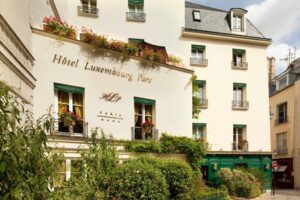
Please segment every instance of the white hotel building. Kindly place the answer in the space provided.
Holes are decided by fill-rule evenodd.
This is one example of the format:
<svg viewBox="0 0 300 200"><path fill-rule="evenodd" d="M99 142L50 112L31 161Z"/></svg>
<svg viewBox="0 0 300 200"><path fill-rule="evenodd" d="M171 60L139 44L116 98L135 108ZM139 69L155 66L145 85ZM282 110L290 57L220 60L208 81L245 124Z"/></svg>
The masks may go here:
<svg viewBox="0 0 300 200"><path fill-rule="evenodd" d="M147 119L152 120L155 125L152 136L153 138L165 131L174 135L200 138L206 140L210 145L205 161L201 168L206 179L213 180L218 169L222 167L257 166L269 172L271 159L270 142L268 86L268 74L266 49L271 42L246 18L247 10L236 8L225 11L179 0L63 0L28 0L22 2L23 6L17 7L21 11L29 6L32 31L32 52L34 60L33 75L36 79L36 85L33 89L33 109L35 117L42 116L52 104L53 115L59 122L59 114L64 109L75 112L83 119L83 124L71 131L61 126L58 121L55 125L54 137L49 137L50 142L56 149L64 149L68 161L78 156L77 149L91 128L100 127L107 133L111 133L116 139L130 140L135 139L147 139L139 130L140 124ZM177 67L162 63L158 70L144 70L139 66L140 58L132 57L126 62L122 63L113 59L118 53L110 52L108 57L106 50L94 48L78 40L66 39L43 31L42 17L53 15L78 28L85 27L92 28L95 33L106 35L110 38L126 41L133 39L164 47L171 53L180 57L186 67ZM192 119L192 87L189 79L194 72L197 76L201 106L199 119ZM112 100L102 97L106 95L113 95ZM1 15L5 16L1 4ZM10 4L18 4L16 0ZM17 23L6 20L10 24ZM31 41L25 37L24 41ZM28 30L29 26L23 29ZM20 33L21 37L26 36Z"/></svg>

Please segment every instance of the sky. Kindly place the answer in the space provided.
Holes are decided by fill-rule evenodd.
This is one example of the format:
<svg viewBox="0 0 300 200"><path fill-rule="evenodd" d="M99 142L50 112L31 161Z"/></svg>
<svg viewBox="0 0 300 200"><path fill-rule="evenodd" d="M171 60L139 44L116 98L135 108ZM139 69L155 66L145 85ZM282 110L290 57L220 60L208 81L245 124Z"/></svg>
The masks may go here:
<svg viewBox="0 0 300 200"><path fill-rule="evenodd" d="M189 1L203 5L221 9L225 10L229 10L231 8L243 8L248 10L247 17L264 35L266 37L272 39L273 43L268 47L267 52L269 57L275 57L276 61L276 73L278 74L285 70L288 64L287 62L281 59L286 58L288 54L290 48L292 53L295 52L294 48L296 48L296 58L300 56L300 0L231 0L187 0Z"/></svg>

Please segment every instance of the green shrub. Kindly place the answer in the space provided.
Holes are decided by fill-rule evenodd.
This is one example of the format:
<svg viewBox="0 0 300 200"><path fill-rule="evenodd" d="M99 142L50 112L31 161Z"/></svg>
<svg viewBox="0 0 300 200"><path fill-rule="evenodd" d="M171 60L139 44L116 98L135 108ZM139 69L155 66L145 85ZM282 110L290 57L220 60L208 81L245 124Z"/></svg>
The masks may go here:
<svg viewBox="0 0 300 200"><path fill-rule="evenodd" d="M193 195L193 200L226 200L230 199L227 191L214 189L207 189L209 190L204 190L197 193L198 194Z"/></svg>
<svg viewBox="0 0 300 200"><path fill-rule="evenodd" d="M157 169L150 165L149 164L143 163L137 160L133 160L122 165L118 166L110 189L112 194L113 198L118 199L134 200L143 199L154 199L161 200L168 199L169 194L168 190L168 186L163 175L162 174L159 169Z"/></svg>
<svg viewBox="0 0 300 200"><path fill-rule="evenodd" d="M151 140L150 141L138 142L127 141L125 144L125 149L131 152L149 153L159 153L161 152L161 148L159 143L155 141Z"/></svg>

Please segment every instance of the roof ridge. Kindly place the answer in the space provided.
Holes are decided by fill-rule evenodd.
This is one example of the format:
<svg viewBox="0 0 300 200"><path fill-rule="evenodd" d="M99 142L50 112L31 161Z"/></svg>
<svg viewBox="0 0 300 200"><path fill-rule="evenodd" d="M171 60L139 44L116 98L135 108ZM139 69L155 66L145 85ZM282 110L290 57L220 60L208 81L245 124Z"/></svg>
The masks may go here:
<svg viewBox="0 0 300 200"><path fill-rule="evenodd" d="M207 6L191 2L187 1L185 1L185 7L189 7L194 8L204 9L214 11L223 12L228 13L228 11L220 9Z"/></svg>

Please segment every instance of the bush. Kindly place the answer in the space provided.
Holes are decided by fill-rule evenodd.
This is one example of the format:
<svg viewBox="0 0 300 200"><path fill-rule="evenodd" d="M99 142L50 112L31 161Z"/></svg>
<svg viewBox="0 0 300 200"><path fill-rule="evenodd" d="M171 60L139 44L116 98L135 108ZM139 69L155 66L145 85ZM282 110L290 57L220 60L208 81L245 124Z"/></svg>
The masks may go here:
<svg viewBox="0 0 300 200"><path fill-rule="evenodd" d="M221 184L223 184L227 187L230 194L234 196L249 198L254 198L260 195L261 193L260 188L260 184L252 174L245 172L241 170L235 170L231 171L231 170L227 168L223 168L221 169L220 169L217 175Z"/></svg>
<svg viewBox="0 0 300 200"><path fill-rule="evenodd" d="M151 141L137 142L127 141L125 144L125 149L131 152L149 153L160 153L161 151L160 145L159 143L155 141Z"/></svg>
<svg viewBox="0 0 300 200"><path fill-rule="evenodd" d="M195 200L225 200L230 199L227 192L223 190L211 189L207 190L201 191L194 195L192 199Z"/></svg>
<svg viewBox="0 0 300 200"><path fill-rule="evenodd" d="M161 200L168 199L169 194L168 190L168 186L163 175L162 174L159 169L157 169L150 165L139 161L138 160L134 160L119 166L118 167L114 176L111 187L111 191L113 198L118 199L126 199L130 200L145 199L154 199Z"/></svg>

